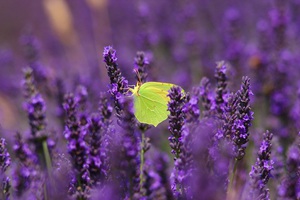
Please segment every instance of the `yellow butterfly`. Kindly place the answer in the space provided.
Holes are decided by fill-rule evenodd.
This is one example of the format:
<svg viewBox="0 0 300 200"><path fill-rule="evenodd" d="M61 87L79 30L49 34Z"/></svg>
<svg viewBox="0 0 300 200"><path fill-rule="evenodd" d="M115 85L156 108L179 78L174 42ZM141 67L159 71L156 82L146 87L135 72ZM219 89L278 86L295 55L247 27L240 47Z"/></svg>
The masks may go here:
<svg viewBox="0 0 300 200"><path fill-rule="evenodd" d="M139 81L135 87L129 89L134 97L134 108L135 112L134 113L136 117L139 122L153 125L156 127L158 124L167 119L169 112L167 109L168 107L167 105L170 99L167 95L169 90L174 86L176 86L175 84L159 82L147 82L143 84Z"/></svg>

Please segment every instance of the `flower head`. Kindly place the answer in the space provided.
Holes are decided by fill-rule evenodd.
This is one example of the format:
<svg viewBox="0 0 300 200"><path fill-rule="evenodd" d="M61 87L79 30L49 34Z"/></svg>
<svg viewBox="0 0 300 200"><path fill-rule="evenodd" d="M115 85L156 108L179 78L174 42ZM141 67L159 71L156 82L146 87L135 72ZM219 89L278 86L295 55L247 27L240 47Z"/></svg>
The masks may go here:
<svg viewBox="0 0 300 200"><path fill-rule="evenodd" d="M78 118L77 114L78 104L77 98L76 98L71 94L67 94L65 98L64 108L67 115L66 124L64 135L68 142L68 152L71 157L73 166L75 171L74 171L76 179L75 184L75 190L73 195L77 197L87 198L89 191L90 179L88 170L89 166L89 162L88 158L89 154L89 148L85 141L85 137L87 133L87 125L82 124Z"/></svg>
<svg viewBox="0 0 300 200"><path fill-rule="evenodd" d="M270 177L271 177L271 172L273 169L274 161L270 159L271 153L272 144L271 142L273 135L273 134L268 131L264 132L264 137L259 149L258 154L258 156L255 165L252 166L252 170L249 174L250 178L250 187L249 199L270 199L269 189L266 186Z"/></svg>
<svg viewBox="0 0 300 200"><path fill-rule="evenodd" d="M136 53L135 61L134 64L134 68L137 72L136 76L140 76L138 77L135 78L143 83L145 83L147 79L148 75L147 71L148 71L149 64L150 64L148 59L144 52L139 51L139 52Z"/></svg>
<svg viewBox="0 0 300 200"><path fill-rule="evenodd" d="M10 194L9 190L11 186L10 183L10 179L9 177L5 175L5 172L10 165L11 164L11 160L10 155L7 150L6 146L6 142L4 138L0 138L0 177L2 178L0 187L4 198L7 200L9 199Z"/></svg>

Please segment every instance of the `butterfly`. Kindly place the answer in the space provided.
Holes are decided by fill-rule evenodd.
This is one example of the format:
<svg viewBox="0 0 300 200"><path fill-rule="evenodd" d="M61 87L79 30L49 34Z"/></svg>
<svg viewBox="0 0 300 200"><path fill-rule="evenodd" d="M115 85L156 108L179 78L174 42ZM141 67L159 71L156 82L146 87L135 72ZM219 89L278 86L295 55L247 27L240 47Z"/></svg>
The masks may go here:
<svg viewBox="0 0 300 200"><path fill-rule="evenodd" d="M135 116L140 123L144 123L154 125L155 127L160 123L167 119L169 112L167 109L169 105L167 105L170 100L168 96L168 92L175 84L159 82L150 82L142 83L138 81L135 87L129 89L134 97L134 112Z"/></svg>

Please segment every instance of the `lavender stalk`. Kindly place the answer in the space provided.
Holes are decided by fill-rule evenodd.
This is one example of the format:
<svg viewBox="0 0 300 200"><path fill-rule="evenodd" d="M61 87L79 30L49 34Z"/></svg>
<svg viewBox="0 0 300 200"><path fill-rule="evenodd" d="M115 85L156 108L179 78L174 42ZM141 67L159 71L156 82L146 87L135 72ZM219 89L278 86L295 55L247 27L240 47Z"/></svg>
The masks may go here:
<svg viewBox="0 0 300 200"><path fill-rule="evenodd" d="M270 159L271 153L272 144L271 142L273 135L273 134L268 131L264 132L264 137L259 150L257 159L255 164L252 168L251 172L249 173L250 179L250 192L248 198L249 200L252 199L258 199L265 200L270 199L270 195L269 190L266 185L268 181L271 176L271 172L273 169L274 162Z"/></svg>
<svg viewBox="0 0 300 200"><path fill-rule="evenodd" d="M29 122L31 130L31 137L30 141L35 145L35 151L39 157L42 166L46 166L50 173L52 167L51 158L50 154L49 149L51 142L46 132L46 116L45 118L46 106L44 100L41 95L36 88L34 83L33 70L30 68L26 68L24 71L25 78L24 83L26 103L26 110L28 114Z"/></svg>
<svg viewBox="0 0 300 200"><path fill-rule="evenodd" d="M72 159L72 163L74 168L75 177L75 181L74 186L70 191L71 195L73 195L79 200L84 200L89 198L90 176L88 171L89 165L88 157L89 153L89 149L85 141L85 137L87 132L87 128L81 124L79 120L77 115L78 103L78 99L71 94L65 96L64 110L65 109L67 115L66 126L64 134L68 142L68 151Z"/></svg>
<svg viewBox="0 0 300 200"><path fill-rule="evenodd" d="M183 135L185 120L185 114L183 109L185 102L185 97L180 87L175 86L170 89L168 96L171 98L168 104L168 110L170 111L170 115L168 116L169 122L169 126L168 128L171 133L171 137L168 138L170 142L170 146L172 150L171 152L174 156L175 165L173 173L174 181L174 196L177 196L179 198L186 198L186 189L184 183L184 177L187 165L185 157L186 153L187 153L183 143Z"/></svg>
<svg viewBox="0 0 300 200"><path fill-rule="evenodd" d="M10 187L11 187L10 183L10 179L5 173L10 165L11 164L11 160L10 155L7 150L6 145L7 145L5 140L4 138L0 138L0 176L2 180L1 181L2 184L0 185L1 191L1 199L5 200L9 200L10 194Z"/></svg>

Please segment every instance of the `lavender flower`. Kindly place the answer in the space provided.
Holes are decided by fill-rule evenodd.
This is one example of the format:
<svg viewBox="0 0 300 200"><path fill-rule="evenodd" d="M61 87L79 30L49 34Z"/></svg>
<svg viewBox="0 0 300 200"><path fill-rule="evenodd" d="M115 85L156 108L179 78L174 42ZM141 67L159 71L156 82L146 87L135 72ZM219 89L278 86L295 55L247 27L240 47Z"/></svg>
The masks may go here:
<svg viewBox="0 0 300 200"><path fill-rule="evenodd" d="M24 83L26 102L26 110L28 115L29 123L31 130L31 141L35 147L35 151L39 156L40 161L42 166L46 166L49 170L51 167L51 160L49 152L49 149L55 145L53 140L49 139L45 129L46 129L46 119L45 115L46 111L46 106L44 101L41 95L35 87L34 82L33 72L31 68L24 69L25 78ZM46 144L47 148L46 149L42 146Z"/></svg>
<svg viewBox="0 0 300 200"><path fill-rule="evenodd" d="M17 133L15 137L15 143L13 147L15 153L18 160L15 166L14 164L12 184L14 189L15 196L19 198L30 199L40 199L44 198L47 192L45 192L45 179L46 175L41 168L37 155L33 153L30 149L28 144L24 141L20 133Z"/></svg>
<svg viewBox="0 0 300 200"><path fill-rule="evenodd" d="M117 63L116 51L115 51L112 47L108 46L104 48L103 56L106 66L107 72L110 79L110 83L111 83L109 92L110 92L113 97L115 105L116 112L118 117L120 116L122 108L118 100L120 97L120 95L125 93L128 89L128 82L122 75Z"/></svg>
<svg viewBox="0 0 300 200"><path fill-rule="evenodd" d="M123 155L121 159L123 160L120 165L122 181L123 181L122 188L122 193L124 197L138 199L143 195L142 189L139 184L140 184L140 173L144 173L139 171L140 167L140 163L139 152L140 150L138 132L134 129L136 121L132 111L132 106L128 100L124 99L123 95L128 89L128 83L126 79L122 76L120 70L117 65L116 61L115 50L108 46L109 47L105 47L103 55L107 70L111 83L111 87L109 91L114 99L115 107L118 119L118 124L122 127L125 132L121 139L123 146L121 153Z"/></svg>
<svg viewBox="0 0 300 200"><path fill-rule="evenodd" d="M173 164L175 165L173 173L174 181L173 185L175 196L182 198L186 198L186 186L184 185L185 179L186 174L189 166L189 161L188 152L184 145L185 140L188 136L188 131L184 133L185 115L183 110L186 99L182 93L181 88L177 86L175 86L170 89L168 96L171 98L168 104L168 110L170 111L170 115L168 116L169 122L169 126L168 128L172 136L168 138L170 142L170 144L172 151L171 151L174 156L175 163Z"/></svg>
<svg viewBox="0 0 300 200"><path fill-rule="evenodd" d="M0 138L0 171L1 183L2 183L0 187L1 189L1 198L7 200L8 200L10 195L10 191L9 191L11 186L10 183L10 178L4 174L6 172L8 167L10 166L11 162L10 154L8 152L6 146L6 142L4 138Z"/></svg>
<svg viewBox="0 0 300 200"><path fill-rule="evenodd" d="M299 199L300 197L299 189L300 185L300 178L299 169L300 163L299 156L300 158L299 134L298 137L295 142L289 149L287 154L286 167L286 175L281 183L278 188L278 196L282 199Z"/></svg>
<svg viewBox="0 0 300 200"><path fill-rule="evenodd" d="M244 157L245 153L246 145L249 139L248 137L249 135L249 127L251 126L251 122L253 118L253 112L251 111L250 102L250 93L251 95L250 86L250 79L247 77L243 77L241 88L237 93L237 99L238 97L237 104L237 114L236 112L237 117L232 127L234 135L233 135L232 139L236 145L237 151L236 159L240 160Z"/></svg>
<svg viewBox="0 0 300 200"><path fill-rule="evenodd" d="M271 172L273 169L274 161L270 159L271 154L271 150L272 146L271 142L273 135L273 134L268 131L267 130L264 134L264 138L262 142L259 150L257 159L255 165L252 166L252 170L249 174L250 178L250 190L249 194L248 199L260 199L264 200L266 199L270 199L270 195L269 190L266 185L268 181L271 176Z"/></svg>
<svg viewBox="0 0 300 200"><path fill-rule="evenodd" d="M126 91L127 87L127 80L123 77L119 68L118 67L117 61L116 52L112 47L108 46L104 48L103 56L106 66L107 72L110 79L111 84L117 84L118 92L119 90L122 94L123 93Z"/></svg>
<svg viewBox="0 0 300 200"><path fill-rule="evenodd" d="M99 184L99 181L104 178L105 174L103 174L102 170L103 166L103 162L100 157L101 152L102 135L100 131L101 131L102 126L101 121L99 116L95 115L93 115L90 120L88 127L89 133L91 138L90 139L90 156L89 161L90 159L89 168L90 176L91 180L91 184L94 185Z"/></svg>
<svg viewBox="0 0 300 200"><path fill-rule="evenodd" d="M281 146L279 142L279 138L275 136L273 136L272 143L272 152L271 156L273 161L274 161L273 165L272 176L273 179L279 182L281 181L285 171L285 163L284 154L284 150L283 146Z"/></svg>
<svg viewBox="0 0 300 200"><path fill-rule="evenodd" d="M108 102L108 100L105 94L101 93L100 97L99 108L99 115L95 115L91 117L89 125L89 131L91 139L90 144L90 159L91 161L89 170L91 175L91 180L97 182L102 181L108 179L108 174L110 170L110 162L109 164L110 159L109 157L111 153L110 147L110 143L112 143L110 133L111 132L110 127L112 122L111 118L113 109Z"/></svg>
<svg viewBox="0 0 300 200"><path fill-rule="evenodd" d="M201 79L199 91L201 98L201 102L203 107L203 111L202 111L204 116L207 117L210 115L210 111L212 107L212 102L209 89L210 83L209 84L209 79L205 77L204 77Z"/></svg>
<svg viewBox="0 0 300 200"><path fill-rule="evenodd" d="M185 113L186 117L186 122L191 123L197 123L199 122L200 112L199 105L200 97L199 92L200 94L200 90L198 87L194 87L191 96L187 96L187 102L184 107L183 109Z"/></svg>
<svg viewBox="0 0 300 200"><path fill-rule="evenodd" d="M10 179L11 178L7 177L6 178L2 180L2 187L1 185L2 189L2 198L6 200L9 200L10 194L10 187L11 189Z"/></svg>
<svg viewBox="0 0 300 200"><path fill-rule="evenodd" d="M78 103L78 99L71 94L65 96L64 110L65 109L67 115L66 128L64 134L68 142L68 151L72 159L72 164L74 168L75 177L76 175L74 186L76 191L74 195L78 199L88 199L90 183L90 179L88 171L89 163L88 159L89 153L89 149L85 141L85 136L87 132L86 127L82 125L79 120L77 115Z"/></svg>
<svg viewBox="0 0 300 200"><path fill-rule="evenodd" d="M238 106L238 101L239 99L237 94L231 94L226 107L225 110L227 111L223 113L223 117L224 123L221 129L221 130L218 131L216 135L215 134L216 139L220 139L224 137L232 141L233 133L232 129L233 131L234 124L237 119L237 114L235 114L239 111L237 110Z"/></svg>
<svg viewBox="0 0 300 200"><path fill-rule="evenodd" d="M109 103L105 93L101 93L100 95L99 110L101 117L102 115L102 120L104 124L106 124L107 127L111 122L111 117L113 109L111 105Z"/></svg>
<svg viewBox="0 0 300 200"><path fill-rule="evenodd" d="M4 173L10 165L11 163L11 159L6 147L6 142L4 138L0 138L0 165L1 173Z"/></svg>
<svg viewBox="0 0 300 200"><path fill-rule="evenodd" d="M18 165L14 170L14 174L12 184L13 188L15 189L14 194L15 196L20 198L21 197L29 190L31 182L32 182L31 172L28 168L28 167Z"/></svg>
<svg viewBox="0 0 300 200"><path fill-rule="evenodd" d="M12 181L13 187L16 191L15 192L17 197L21 197L30 187L33 181L36 171L35 173L34 167L36 163L37 159L36 157L29 148L28 144L24 142L20 134L21 133L16 133L15 143L13 147L15 154L20 162L16 167L14 171L13 182Z"/></svg>
<svg viewBox="0 0 300 200"><path fill-rule="evenodd" d="M147 57L144 52L140 51L136 53L135 61L134 64L134 68L137 72L136 76L138 75L140 76L135 78L143 83L146 82L148 75L147 70L148 72L149 65L149 61Z"/></svg>
<svg viewBox="0 0 300 200"><path fill-rule="evenodd" d="M13 147L15 153L17 157L24 165L28 166L37 161L36 154L35 156L31 150L30 151L29 145L25 142L24 141L20 133L17 132L15 136L15 143Z"/></svg>
<svg viewBox="0 0 300 200"><path fill-rule="evenodd" d="M121 120L120 125L123 131L121 141L122 147L121 151L121 155L120 167L122 179L122 187L123 193L126 198L141 199L140 188L140 163L141 161L139 156L140 148L139 137L139 133L135 129L135 118L132 111L132 106L131 102L127 99L121 98L122 103L124 108L120 117L122 121Z"/></svg>
<svg viewBox="0 0 300 200"><path fill-rule="evenodd" d="M99 110L101 115L96 114L92 115L88 123L88 129L90 138L89 147L90 145L89 169L91 180L91 185L98 185L102 182L107 179L109 169L108 156L108 147L105 143L105 139L107 140L109 136L104 135L108 133L108 127L111 122L110 118L112 113L112 108L108 103L106 97L102 95L101 97Z"/></svg>
<svg viewBox="0 0 300 200"><path fill-rule="evenodd" d="M228 79L226 73L226 66L224 61L221 61L217 63L217 65L215 75L215 77L217 81L216 91L216 95L215 100L217 113L223 113L224 109L225 105L226 106L225 102L226 100L224 99L227 92L227 83Z"/></svg>
<svg viewBox="0 0 300 200"><path fill-rule="evenodd" d="M174 156L175 160L179 158L179 155L181 151L182 145L183 145L181 140L183 128L184 124L185 114L182 110L185 102L185 99L180 87L175 87L171 88L168 95L170 98L170 100L168 104L168 111L170 111L170 115L168 116L169 122L169 126L168 128L171 133L172 137L169 137L170 145L172 149L172 153Z"/></svg>
<svg viewBox="0 0 300 200"><path fill-rule="evenodd" d="M86 87L82 85L78 85L80 86L77 86L75 94L77 98L79 106L79 110L83 112L86 110L87 106L87 102L88 92Z"/></svg>
<svg viewBox="0 0 300 200"><path fill-rule="evenodd" d="M44 131L46 125L45 118L45 113L46 109L44 100L43 99L39 93L36 93L38 94L32 96L30 100L31 101L27 103L27 107L29 122L31 129L31 133L33 137L37 139L41 138L46 137Z"/></svg>

